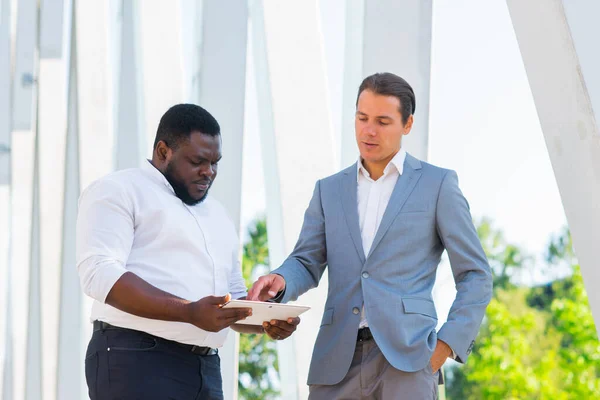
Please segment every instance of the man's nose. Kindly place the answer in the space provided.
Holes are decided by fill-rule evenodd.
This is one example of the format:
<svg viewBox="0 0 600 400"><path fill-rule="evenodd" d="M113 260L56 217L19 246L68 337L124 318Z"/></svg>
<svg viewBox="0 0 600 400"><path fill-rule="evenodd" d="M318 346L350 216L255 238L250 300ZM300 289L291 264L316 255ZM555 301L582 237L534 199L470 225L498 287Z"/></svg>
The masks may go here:
<svg viewBox="0 0 600 400"><path fill-rule="evenodd" d="M208 164L207 166L203 168L199 171L199 175L202 177L206 177L211 179L214 177L215 173L215 166L211 164Z"/></svg>
<svg viewBox="0 0 600 400"><path fill-rule="evenodd" d="M377 132L375 128L372 124L366 124L363 129L363 133L369 136L374 136L378 133Z"/></svg>

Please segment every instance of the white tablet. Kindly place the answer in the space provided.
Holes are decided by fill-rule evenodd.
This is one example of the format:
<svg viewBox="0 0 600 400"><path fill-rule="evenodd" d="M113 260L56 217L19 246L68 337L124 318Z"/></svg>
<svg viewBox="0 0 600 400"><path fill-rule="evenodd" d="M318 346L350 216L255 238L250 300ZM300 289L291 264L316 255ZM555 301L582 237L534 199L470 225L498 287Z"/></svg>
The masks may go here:
<svg viewBox="0 0 600 400"><path fill-rule="evenodd" d="M238 321L237 324L256 325L262 325L263 321L278 320L286 320L289 318L295 318L310 309L310 307L306 306L268 302L241 300L232 300L221 306L224 308L252 308L252 315L243 320Z"/></svg>

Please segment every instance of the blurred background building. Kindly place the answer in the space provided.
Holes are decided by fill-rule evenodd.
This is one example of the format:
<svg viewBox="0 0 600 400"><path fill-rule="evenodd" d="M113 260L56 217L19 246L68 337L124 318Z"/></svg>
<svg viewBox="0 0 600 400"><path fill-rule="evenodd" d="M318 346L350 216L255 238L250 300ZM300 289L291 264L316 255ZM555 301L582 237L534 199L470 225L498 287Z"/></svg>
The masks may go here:
<svg viewBox="0 0 600 400"><path fill-rule="evenodd" d="M1 399L87 399L83 373L84 350L92 331L88 319L90 301L82 295L74 263L74 228L79 192L93 181L113 170L138 166L149 156L159 118L173 103L194 102L208 109L221 123L225 155L212 194L225 204L244 242L250 240L245 228L258 216L265 215L270 267L277 267L294 245L315 181L357 161L353 121L357 88L364 76L388 70L405 78L417 92L416 124L403 145L416 157L457 171L475 217L491 217L510 241L539 254L547 247L548 234L559 231L568 221L596 325L600 317L600 292L594 289L600 275L595 249L600 223L600 60L597 50L599 3L592 1L548 0L458 0L227 0L104 0L0 0L0 333ZM305 399L308 393L305 383L327 288L325 277L319 287L298 300L313 307L292 339L277 343L279 392L283 399ZM542 287L572 274L567 268L542 269L538 262L523 264L507 277L517 284ZM238 398L238 335L231 334L221 355L226 399ZM445 261L439 271L435 295L441 325L455 294L450 268ZM503 257L501 266L512 265Z"/></svg>

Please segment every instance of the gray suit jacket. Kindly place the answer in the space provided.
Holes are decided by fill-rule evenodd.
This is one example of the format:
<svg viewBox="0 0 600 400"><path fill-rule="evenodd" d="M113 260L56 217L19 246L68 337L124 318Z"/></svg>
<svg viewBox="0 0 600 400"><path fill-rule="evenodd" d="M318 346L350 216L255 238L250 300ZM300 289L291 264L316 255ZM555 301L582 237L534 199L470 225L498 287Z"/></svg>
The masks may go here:
<svg viewBox="0 0 600 400"><path fill-rule="evenodd" d="M359 224L357 200L357 166L353 165L343 171L317 182L312 199L306 211L300 236L293 252L280 267L272 272L285 277L286 288L282 301L287 302L316 287L327 266L329 289L322 320L312 357L308 384L337 384L344 378L351 364L361 317L359 311L364 303L367 319L375 341L391 365L402 371L419 371L428 364L439 337L455 351L458 362L464 362L470 353L492 293L492 278L490 269L473 224L468 205L459 188L456 173L420 161L407 154L403 174L399 177L368 255L364 254ZM445 248L448 252L457 292L446 323L436 333L437 317L432 295L438 265Z"/></svg>

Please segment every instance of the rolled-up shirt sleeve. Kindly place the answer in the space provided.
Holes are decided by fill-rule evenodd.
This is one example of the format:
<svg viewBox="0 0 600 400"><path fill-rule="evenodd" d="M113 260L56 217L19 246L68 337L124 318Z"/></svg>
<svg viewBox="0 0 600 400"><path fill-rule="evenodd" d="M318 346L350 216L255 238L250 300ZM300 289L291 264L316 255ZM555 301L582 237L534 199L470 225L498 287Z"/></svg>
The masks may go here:
<svg viewBox="0 0 600 400"><path fill-rule="evenodd" d="M127 271L126 264L133 242L134 232L133 203L122 186L109 179L102 179L89 186L80 197L76 231L76 263L83 292L97 301L104 303L109 292L120 277Z"/></svg>

